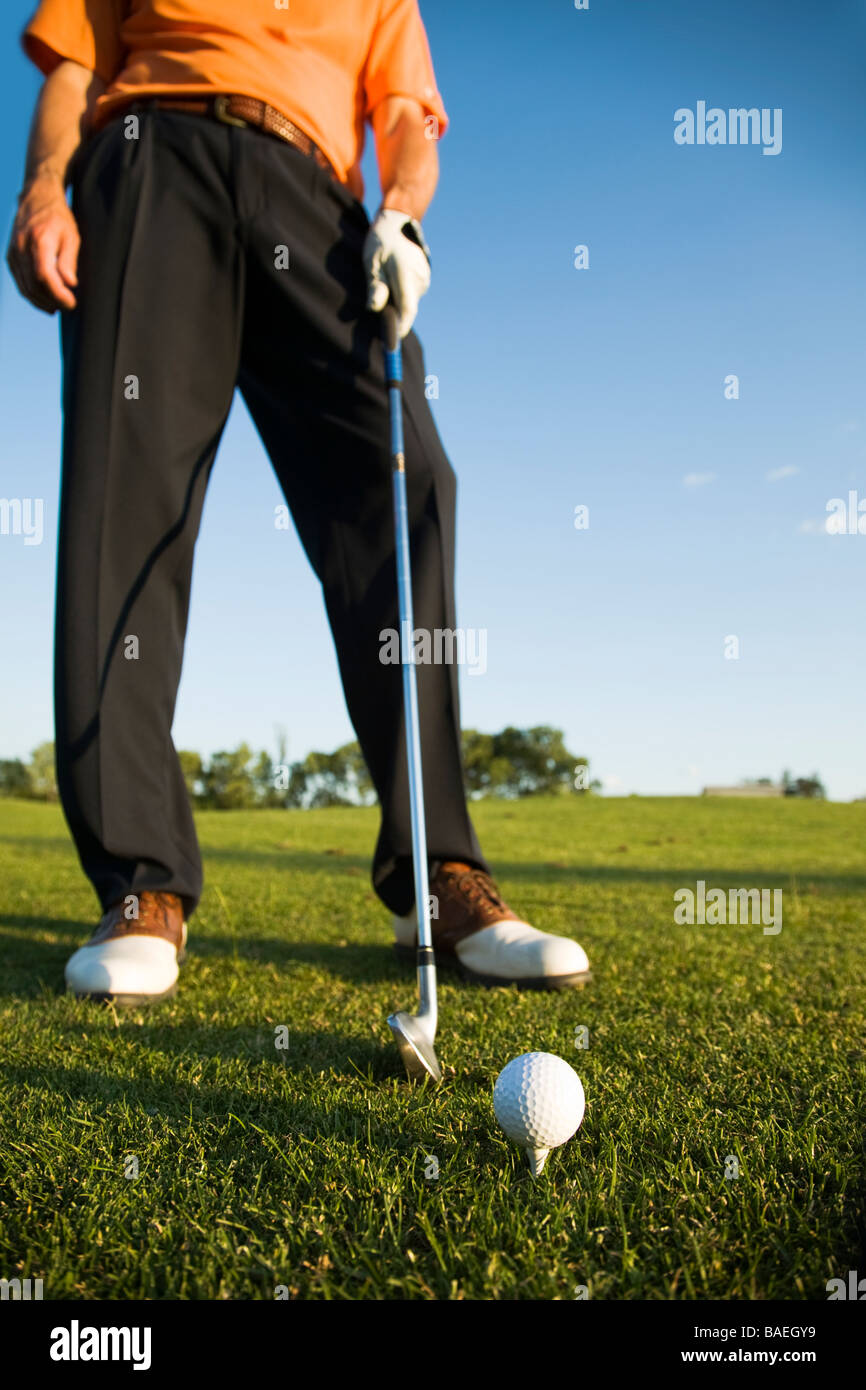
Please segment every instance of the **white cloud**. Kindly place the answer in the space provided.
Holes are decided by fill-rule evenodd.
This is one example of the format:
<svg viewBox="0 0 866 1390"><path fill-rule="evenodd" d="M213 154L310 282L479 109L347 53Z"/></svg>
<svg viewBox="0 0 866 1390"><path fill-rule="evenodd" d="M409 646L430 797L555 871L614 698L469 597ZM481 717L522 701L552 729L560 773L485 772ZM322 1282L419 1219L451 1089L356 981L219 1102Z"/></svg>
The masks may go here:
<svg viewBox="0 0 866 1390"><path fill-rule="evenodd" d="M714 473L690 473L683 477L683 485L688 488L693 488L703 486L708 484L715 480L717 475Z"/></svg>
<svg viewBox="0 0 866 1390"><path fill-rule="evenodd" d="M800 473L799 467L792 465L787 465L771 470L766 474L767 481L774 482Z"/></svg>

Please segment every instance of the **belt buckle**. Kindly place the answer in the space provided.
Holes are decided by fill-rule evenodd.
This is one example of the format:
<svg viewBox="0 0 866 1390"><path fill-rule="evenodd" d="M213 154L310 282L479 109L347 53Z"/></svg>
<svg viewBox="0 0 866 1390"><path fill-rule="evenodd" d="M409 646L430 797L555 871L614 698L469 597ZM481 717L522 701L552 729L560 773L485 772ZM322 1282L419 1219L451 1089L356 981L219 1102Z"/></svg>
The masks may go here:
<svg viewBox="0 0 866 1390"><path fill-rule="evenodd" d="M247 128L248 122L243 119L232 116L228 110L228 104L231 98L227 95L223 94L214 98L213 107L215 117L222 123L243 128Z"/></svg>

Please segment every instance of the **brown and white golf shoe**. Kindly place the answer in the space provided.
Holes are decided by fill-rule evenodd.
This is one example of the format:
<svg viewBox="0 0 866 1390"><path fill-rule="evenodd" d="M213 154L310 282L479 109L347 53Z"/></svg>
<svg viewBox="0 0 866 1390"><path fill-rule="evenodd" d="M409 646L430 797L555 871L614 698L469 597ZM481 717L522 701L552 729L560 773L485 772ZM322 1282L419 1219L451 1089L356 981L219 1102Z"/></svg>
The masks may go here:
<svg viewBox="0 0 866 1390"><path fill-rule="evenodd" d="M77 996L105 1000L121 1005L133 1006L155 1002L172 994L175 989L186 942L187 932L182 901L176 894L165 892L143 892L136 897L132 895L113 905L106 911L89 941L75 952L67 963L65 974L67 989Z"/></svg>
<svg viewBox="0 0 866 1390"><path fill-rule="evenodd" d="M430 894L435 910L431 923L436 965L456 968L465 979L488 986L517 984L521 988L556 990L576 986L590 979L589 961L582 947L572 939L545 933L522 920L505 902L489 874L466 863L453 861L431 864ZM407 917L394 917L395 951L403 959L414 962L417 924L414 908Z"/></svg>

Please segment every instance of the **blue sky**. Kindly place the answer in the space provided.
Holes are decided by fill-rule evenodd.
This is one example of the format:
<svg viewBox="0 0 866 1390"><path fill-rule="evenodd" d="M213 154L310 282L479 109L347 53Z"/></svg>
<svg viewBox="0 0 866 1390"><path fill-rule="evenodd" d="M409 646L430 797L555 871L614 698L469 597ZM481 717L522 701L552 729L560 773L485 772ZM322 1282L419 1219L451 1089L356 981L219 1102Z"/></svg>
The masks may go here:
<svg viewBox="0 0 866 1390"><path fill-rule="evenodd" d="M586 12L563 0L524 5L421 0L438 78L452 124L441 145L442 183L424 225L433 252L433 284L418 318L429 371L440 379L434 414L459 478L458 615L461 626L488 630L487 673L461 677L464 724L485 729L550 722L563 728L573 752L586 755L609 793L686 793L751 776L820 772L835 799L866 794L863 724L865 535L828 536L823 529L828 499L866 492L863 325L866 110L862 78L866 9L860 1L735 0L718 7L687 0L592 0ZM238 400L216 464L198 546L187 650L174 741L207 752L242 741L273 748L275 727L286 728L291 758L351 738L319 590L293 533L273 529L279 491L262 448ZM0 535L0 642L5 659L0 694L0 756L23 755L51 733L51 638L60 420L58 324L20 302L4 267L0 308L0 401L3 497L44 497L46 539L40 547ZM20 177L28 109L39 83L15 45L32 4L7 0L2 68L7 123L0 158L0 190L8 228ZM766 157L759 146L675 144L674 111L707 106L783 109L781 154ZM376 206L375 164L367 158L368 206ZM589 246L589 269L574 269L575 245ZM728 373L740 377L740 399L724 399ZM589 506L589 529L574 529L574 508ZM725 660L725 638L739 638L739 659Z"/></svg>

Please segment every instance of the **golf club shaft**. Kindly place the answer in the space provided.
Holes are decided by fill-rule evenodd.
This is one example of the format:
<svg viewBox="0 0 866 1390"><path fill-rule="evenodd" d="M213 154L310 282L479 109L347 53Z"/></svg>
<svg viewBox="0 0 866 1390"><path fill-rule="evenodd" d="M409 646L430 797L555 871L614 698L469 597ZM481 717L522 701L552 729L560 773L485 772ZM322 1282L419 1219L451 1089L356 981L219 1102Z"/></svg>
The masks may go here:
<svg viewBox="0 0 866 1390"><path fill-rule="evenodd" d="M384 311L386 381L389 398L393 490L404 711L409 779L411 825L416 912L418 926L417 959L420 1012L427 1017L428 1026L435 1035L437 1017L436 975L430 921L426 831L417 690L417 674L413 656L413 614L410 549L402 419L402 355L395 310L389 304Z"/></svg>

